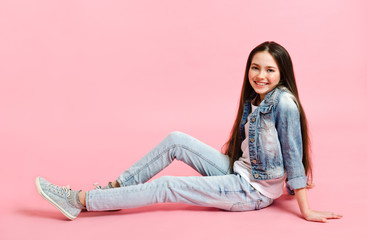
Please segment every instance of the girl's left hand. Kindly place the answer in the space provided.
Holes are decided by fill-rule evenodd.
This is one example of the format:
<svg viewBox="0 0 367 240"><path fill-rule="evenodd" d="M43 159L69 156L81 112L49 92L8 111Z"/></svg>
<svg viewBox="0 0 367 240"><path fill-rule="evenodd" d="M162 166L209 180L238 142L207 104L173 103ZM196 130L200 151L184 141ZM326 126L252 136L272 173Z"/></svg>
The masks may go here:
<svg viewBox="0 0 367 240"><path fill-rule="evenodd" d="M305 219L309 221L323 222L324 223L328 222L328 219L338 219L342 218L342 215L337 213L324 211L316 211L310 210L302 214Z"/></svg>

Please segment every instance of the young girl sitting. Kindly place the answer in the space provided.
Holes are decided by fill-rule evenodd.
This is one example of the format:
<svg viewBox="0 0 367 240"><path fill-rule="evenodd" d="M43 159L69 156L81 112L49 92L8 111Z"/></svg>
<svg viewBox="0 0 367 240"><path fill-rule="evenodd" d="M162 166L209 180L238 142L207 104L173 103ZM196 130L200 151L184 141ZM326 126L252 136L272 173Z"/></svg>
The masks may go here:
<svg viewBox="0 0 367 240"><path fill-rule="evenodd" d="M272 204L274 200L282 195L285 181L288 193L296 197L302 216L307 220L325 222L329 219L343 217L338 213L313 211L309 207L306 195L306 188L312 187L307 122L298 94L291 58L285 48L274 42L264 42L252 50L248 58L237 116L228 141L224 146L224 154L192 137L180 132L172 132L159 144L115 180L103 188L99 186L93 191L74 191L67 187L61 187L51 184L39 176L36 180L36 187L41 196L58 208L65 216L72 220L76 218L83 208L89 211L100 211L133 208L166 202L172 202L211 207L232 211L244 211L261 209ZM203 176L176 177L165 176L150 182L146 182L170 164L175 159L185 162Z"/></svg>

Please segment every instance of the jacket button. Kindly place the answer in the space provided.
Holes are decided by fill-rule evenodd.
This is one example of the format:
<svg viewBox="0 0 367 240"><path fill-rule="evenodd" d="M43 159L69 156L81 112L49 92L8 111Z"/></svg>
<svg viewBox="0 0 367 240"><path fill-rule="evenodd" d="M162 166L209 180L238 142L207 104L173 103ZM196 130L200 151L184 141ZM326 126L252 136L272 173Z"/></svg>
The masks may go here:
<svg viewBox="0 0 367 240"><path fill-rule="evenodd" d="M252 122L256 122L254 121L256 120L254 116L252 119Z"/></svg>
<svg viewBox="0 0 367 240"><path fill-rule="evenodd" d="M256 164L258 162L256 160L252 160L252 163Z"/></svg>
<svg viewBox="0 0 367 240"><path fill-rule="evenodd" d="M252 138L250 140L252 144L255 140L253 139L255 138Z"/></svg>
<svg viewBox="0 0 367 240"><path fill-rule="evenodd" d="M254 177L257 178L260 176L258 174L254 174Z"/></svg>

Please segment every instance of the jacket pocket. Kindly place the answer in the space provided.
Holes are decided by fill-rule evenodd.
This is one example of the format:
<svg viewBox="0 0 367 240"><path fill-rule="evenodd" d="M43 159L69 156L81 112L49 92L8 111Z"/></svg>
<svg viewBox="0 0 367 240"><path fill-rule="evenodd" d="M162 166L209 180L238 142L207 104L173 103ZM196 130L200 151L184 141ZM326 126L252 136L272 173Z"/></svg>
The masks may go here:
<svg viewBox="0 0 367 240"><path fill-rule="evenodd" d="M262 113L260 112L259 116L260 118L259 125L259 129L260 131L270 129L268 128L273 128L275 124L274 125L273 116L273 111L268 111L270 112Z"/></svg>
<svg viewBox="0 0 367 240"><path fill-rule="evenodd" d="M257 148L258 157L263 166L264 170L268 168L273 168L281 166L282 161L280 144L275 126L268 127L270 128L260 130L258 134L258 144Z"/></svg>

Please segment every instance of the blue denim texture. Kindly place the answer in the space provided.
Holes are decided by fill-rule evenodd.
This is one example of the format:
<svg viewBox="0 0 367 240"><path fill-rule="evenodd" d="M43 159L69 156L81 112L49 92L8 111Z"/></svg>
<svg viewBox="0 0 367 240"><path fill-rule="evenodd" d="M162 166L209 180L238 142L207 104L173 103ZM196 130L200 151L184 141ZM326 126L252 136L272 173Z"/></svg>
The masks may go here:
<svg viewBox="0 0 367 240"><path fill-rule="evenodd" d="M126 171L121 174L117 180L122 187L103 190L95 190L87 192L86 199L86 203L88 211L98 211L133 208L167 202L181 203L200 206L213 207L230 211L243 211L260 209L269 206L273 200L261 194L239 175L230 173L230 169L228 156L190 136L180 132L172 132L166 138ZM177 177L173 176L166 176L147 182L151 178L170 164L175 159L180 160L199 172L202 176Z"/></svg>
<svg viewBox="0 0 367 240"><path fill-rule="evenodd" d="M287 173L287 189L289 193L293 193L292 190L306 187L307 179L302 161L303 152L302 143L302 139L299 110L295 99L291 93L284 87L277 87L266 95L266 97L254 111L251 116L249 127L249 151L250 157L252 178L256 180L266 180L280 177ZM245 138L244 127L251 110L251 102L253 97L245 102L244 106L244 110L240 126L240 137L241 143Z"/></svg>

